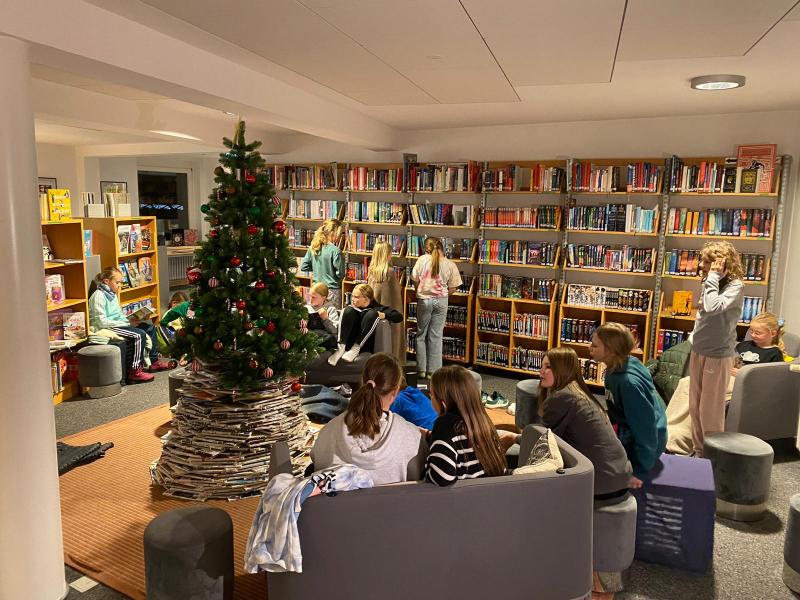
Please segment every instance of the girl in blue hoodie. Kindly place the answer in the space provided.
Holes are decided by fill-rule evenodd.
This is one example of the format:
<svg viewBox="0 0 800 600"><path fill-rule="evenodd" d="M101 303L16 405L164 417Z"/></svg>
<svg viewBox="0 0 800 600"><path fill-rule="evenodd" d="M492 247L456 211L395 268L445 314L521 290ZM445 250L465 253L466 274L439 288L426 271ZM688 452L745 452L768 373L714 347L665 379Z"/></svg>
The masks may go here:
<svg viewBox="0 0 800 600"><path fill-rule="evenodd" d="M650 373L636 357L629 355L637 345L630 330L625 325L617 323L605 323L594 332L589 352L593 359L606 364L605 382L609 415L612 422L617 425L617 434L625 449L633 468L632 488L640 487L665 449L667 440L667 421L664 406L656 390Z"/></svg>

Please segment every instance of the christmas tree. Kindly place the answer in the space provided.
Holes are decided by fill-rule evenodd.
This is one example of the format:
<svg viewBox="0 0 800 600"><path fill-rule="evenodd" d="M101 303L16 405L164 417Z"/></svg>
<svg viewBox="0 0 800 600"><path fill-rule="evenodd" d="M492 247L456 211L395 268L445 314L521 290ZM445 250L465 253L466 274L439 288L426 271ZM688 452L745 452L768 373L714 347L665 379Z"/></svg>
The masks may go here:
<svg viewBox="0 0 800 600"><path fill-rule="evenodd" d="M261 493L268 480L270 450L275 441L288 441L296 474L302 472L309 430L297 393L300 389L299 376L317 351L318 338L306 330L307 314L290 269L297 265L284 234L286 224L275 215L280 205L263 169L265 162L257 151L261 142L245 143L245 124L239 121L233 140L223 139L228 151L220 155L221 166L215 169L216 188L201 209L212 228L186 275L195 287L191 295L191 309L176 337L172 355L192 359L182 385L169 432L163 439L162 457L151 465L151 477L169 495L200 500L216 498L232 499Z"/></svg>
<svg viewBox="0 0 800 600"><path fill-rule="evenodd" d="M220 166L215 169L216 188L201 209L212 228L207 239L195 255L195 266L188 270L187 279L196 286L191 305L194 315L186 320L176 339L173 356L193 356L192 369L199 370L202 364L213 365L226 387L243 391L255 389L267 381L300 374L315 353L318 340L312 335L307 335L306 314L301 296L295 291L296 279L289 269L297 266L285 235L286 223L275 216L280 207L263 169L265 162L257 151L262 142L245 143L245 123L239 121L233 140L223 139L228 151L220 155Z"/></svg>

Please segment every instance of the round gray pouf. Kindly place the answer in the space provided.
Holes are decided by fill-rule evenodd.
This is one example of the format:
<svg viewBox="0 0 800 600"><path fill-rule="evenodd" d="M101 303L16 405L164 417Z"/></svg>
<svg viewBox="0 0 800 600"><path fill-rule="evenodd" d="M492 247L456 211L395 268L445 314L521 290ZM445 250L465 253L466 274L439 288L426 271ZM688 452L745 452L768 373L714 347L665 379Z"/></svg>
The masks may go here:
<svg viewBox="0 0 800 600"><path fill-rule="evenodd" d="M516 401L515 424L520 430L524 429L527 425L541 422L541 418L538 413L539 383L540 379L527 379L518 382L516 386L515 403Z"/></svg>
<svg viewBox="0 0 800 600"><path fill-rule="evenodd" d="M796 593L800 593L800 493L791 497L788 516L785 536L784 553L784 561L782 577L786 586Z"/></svg>
<svg viewBox="0 0 800 600"><path fill-rule="evenodd" d="M625 500L616 504L595 506L593 513L593 566L595 571L606 572L619 572L624 571L630 567L634 559L636 537L637 501L631 494Z"/></svg>
<svg viewBox="0 0 800 600"><path fill-rule="evenodd" d="M185 367L170 371L168 378L169 380L169 404L171 408L176 405L179 395L178 390L183 384L185 377L189 374Z"/></svg>
<svg viewBox="0 0 800 600"><path fill-rule="evenodd" d="M716 515L738 521L752 521L761 519L766 509L766 503L769 493L771 470L774 454L772 447L760 439L750 435L733 432L719 432L706 435L704 442L704 457L711 461L715 481L716 501Z"/></svg>
<svg viewBox="0 0 800 600"><path fill-rule="evenodd" d="M90 345L82 348L78 351L78 379L81 386L91 398L101 398L113 396L120 393L122 389L120 383L122 377L120 349L113 345Z"/></svg>
<svg viewBox="0 0 800 600"><path fill-rule="evenodd" d="M144 532L144 542L146 593L147 600L231 600L233 596L234 570L233 565L233 527L231 519L227 512L217 508L201 506L192 506L162 513L150 522Z"/></svg>

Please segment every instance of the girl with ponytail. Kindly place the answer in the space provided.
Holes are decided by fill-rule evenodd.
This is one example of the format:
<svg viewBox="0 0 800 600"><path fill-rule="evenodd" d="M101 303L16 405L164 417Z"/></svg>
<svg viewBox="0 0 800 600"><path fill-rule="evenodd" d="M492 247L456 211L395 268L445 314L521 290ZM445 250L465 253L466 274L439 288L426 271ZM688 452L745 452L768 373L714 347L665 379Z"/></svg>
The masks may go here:
<svg viewBox="0 0 800 600"><path fill-rule="evenodd" d="M347 410L332 420L321 430L311 451L311 455L315 471L339 464L352 464L371 473L375 485L421 479L427 449L419 429L397 414L389 412L389 408L400 390L405 386L403 371L395 357L386 353L379 353L372 356L366 363L362 373L360 386L352 396Z"/></svg>
<svg viewBox="0 0 800 600"><path fill-rule="evenodd" d="M329 290L329 294L326 304L338 310L342 308L342 281L346 272L344 257L338 245L342 232L342 222L337 219L327 219L316 231L309 248L301 264L300 271L312 272L312 282L321 282L326 284Z"/></svg>

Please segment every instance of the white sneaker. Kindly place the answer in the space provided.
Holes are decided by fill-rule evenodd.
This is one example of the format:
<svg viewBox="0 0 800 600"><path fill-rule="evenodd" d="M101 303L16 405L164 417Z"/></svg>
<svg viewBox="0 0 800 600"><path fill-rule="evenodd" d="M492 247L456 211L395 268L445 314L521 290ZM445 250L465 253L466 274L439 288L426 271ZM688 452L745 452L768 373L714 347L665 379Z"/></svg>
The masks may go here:
<svg viewBox="0 0 800 600"><path fill-rule="evenodd" d="M344 344L339 344L336 351L328 358L328 364L332 366L336 366L339 361L345 353L346 348Z"/></svg>
<svg viewBox="0 0 800 600"><path fill-rule="evenodd" d="M506 412L511 415L515 415L515 411L516 403L512 403L507 407Z"/></svg>
<svg viewBox="0 0 800 600"><path fill-rule="evenodd" d="M360 353L360 345L353 345L348 351L343 354L341 358L344 362L351 363L357 358Z"/></svg>

